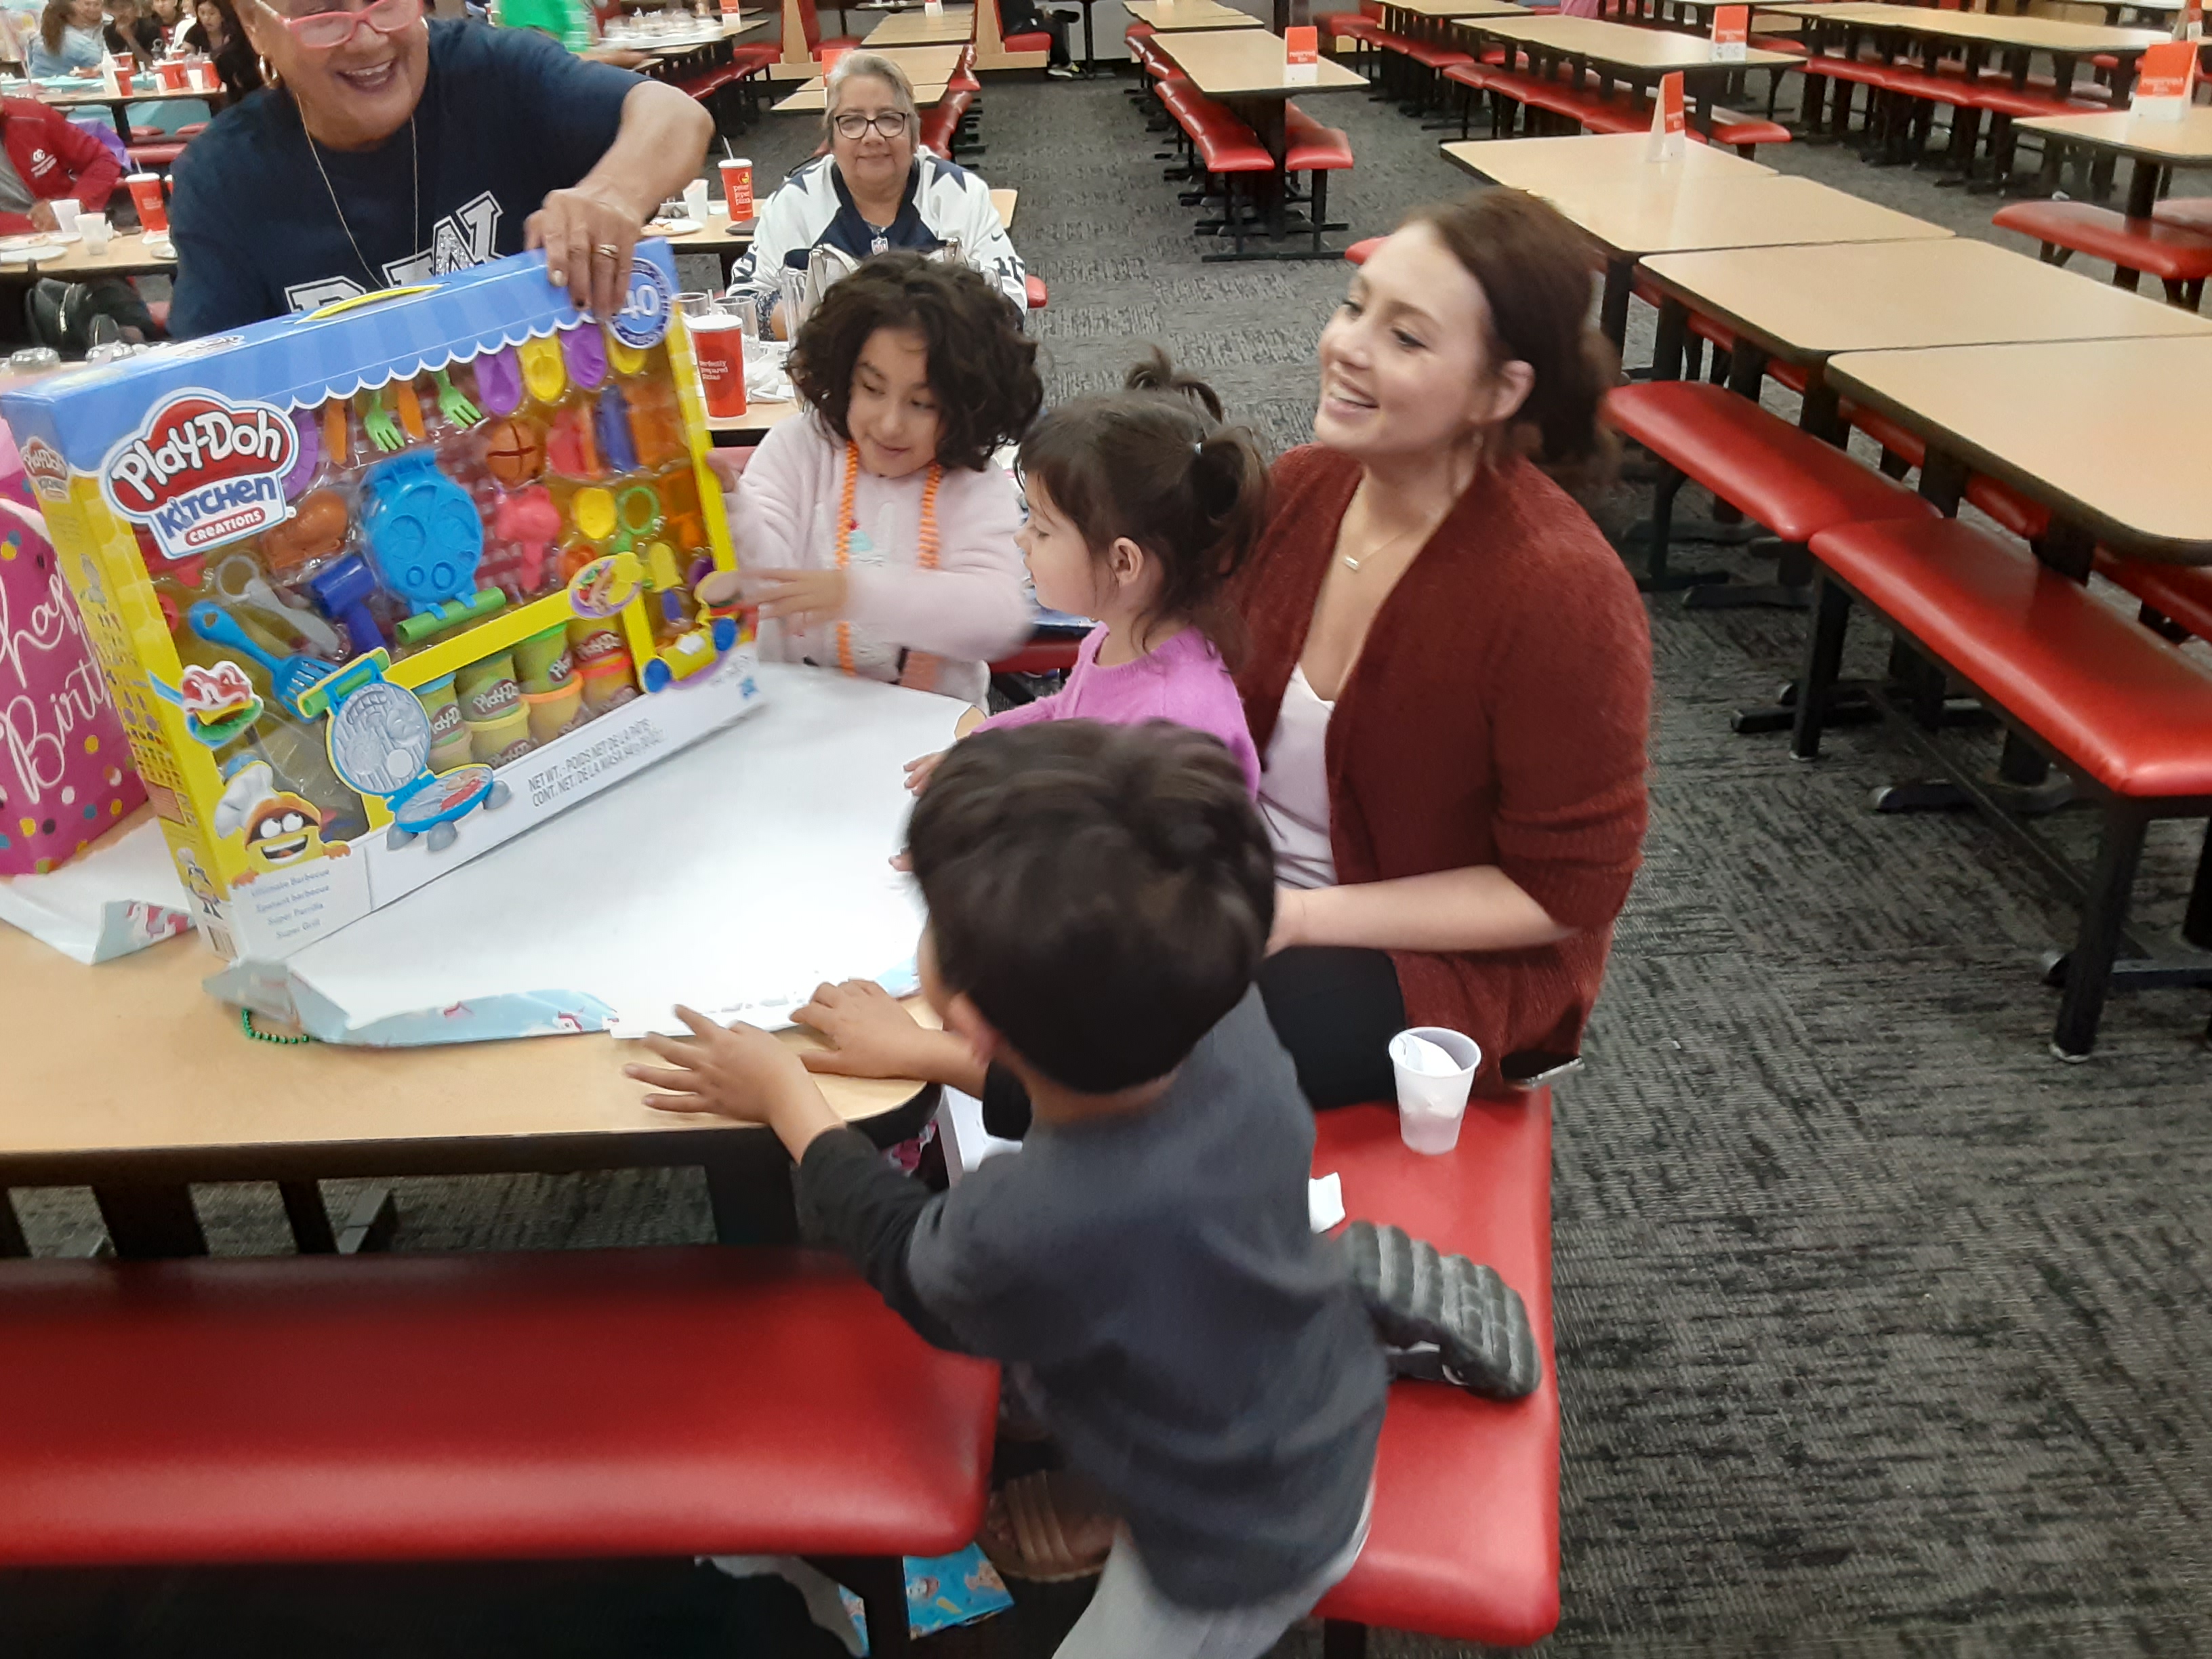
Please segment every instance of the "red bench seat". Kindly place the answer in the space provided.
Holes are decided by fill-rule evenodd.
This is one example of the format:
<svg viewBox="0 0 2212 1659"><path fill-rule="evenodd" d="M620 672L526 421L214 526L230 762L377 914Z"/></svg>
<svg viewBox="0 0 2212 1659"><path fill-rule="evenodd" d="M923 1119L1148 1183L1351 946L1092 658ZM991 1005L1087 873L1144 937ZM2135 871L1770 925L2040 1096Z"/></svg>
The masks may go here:
<svg viewBox="0 0 2212 1659"><path fill-rule="evenodd" d="M1340 1174L1348 1217L1393 1223L1440 1248L1493 1267L1524 1299L1544 1364L1544 1381L1535 1395L1510 1404L1489 1401L1437 1383L1394 1383L1379 1450L1370 1537L1353 1568L1316 1609L1330 1622L1414 1631L1460 1641L1521 1647L1551 1632L1559 1618L1559 1401L1553 1345L1549 1189L1551 1107L1548 1090L1507 1099L1471 1102L1454 1152L1430 1158L1403 1146L1394 1109L1365 1105L1318 1115L1314 1172Z"/></svg>
<svg viewBox="0 0 2212 1659"><path fill-rule="evenodd" d="M2206 278L2212 274L2212 234L2157 219L2131 220L2117 211L2080 202L2045 200L2014 203L1994 215L1993 223L2038 240L2044 261L2063 264L2071 252L2082 252L2115 264L2115 283L2132 290L2139 273L2148 272L2161 280L2170 301L2194 309Z"/></svg>
<svg viewBox="0 0 2212 1659"><path fill-rule="evenodd" d="M2185 567L2121 557L2100 550L2096 556L2096 570L2136 599L2145 609L2200 640L2212 641L2212 567Z"/></svg>
<svg viewBox="0 0 2212 1659"><path fill-rule="evenodd" d="M13 1357L0 1370L0 1563L9 1566L542 1559L774 1553L882 1558L955 1551L972 1539L982 1516L998 1401L996 1368L929 1348L842 1261L814 1252L705 1249L178 1261L157 1263L15 1262L0 1277L0 1317Z"/></svg>
<svg viewBox="0 0 2212 1659"><path fill-rule="evenodd" d="M1909 489L1852 459L1847 453L1785 422L1750 399L1719 386L1685 380L1656 380L1613 388L1606 396L1605 417L1616 428L1788 542L1803 544L1826 529L1854 521L1935 515L1933 507Z"/></svg>
<svg viewBox="0 0 2212 1659"><path fill-rule="evenodd" d="M1818 757L1825 709L1836 679L1851 600L1863 602L1929 657L1964 678L1984 702L2106 799L2102 838L2075 945L2065 958L2064 990L2051 1047L2062 1058L2081 1059L2091 1052L2113 973L2147 824L2156 817L2203 817L2212 811L2212 672L2017 545L1951 519L1920 519L1840 526L1815 536L1810 548L1822 568L1817 618L1799 691L1793 751L1802 760ZM2189 976L2212 982L2211 969Z"/></svg>

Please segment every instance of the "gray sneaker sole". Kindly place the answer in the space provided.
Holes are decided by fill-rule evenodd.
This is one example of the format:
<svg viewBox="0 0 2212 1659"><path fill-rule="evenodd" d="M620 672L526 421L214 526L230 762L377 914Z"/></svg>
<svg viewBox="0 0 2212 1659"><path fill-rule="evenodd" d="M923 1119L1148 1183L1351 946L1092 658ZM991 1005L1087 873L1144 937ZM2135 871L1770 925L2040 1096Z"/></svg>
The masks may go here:
<svg viewBox="0 0 2212 1659"><path fill-rule="evenodd" d="M1488 1399L1515 1400L1533 1393L1541 1382L1542 1366L1523 1299L1492 1269L1459 1255L1448 1256L1395 1226L1355 1220L1341 1235L1347 1263L1380 1335L1393 1350L1394 1370L1401 1375L1449 1382Z"/></svg>

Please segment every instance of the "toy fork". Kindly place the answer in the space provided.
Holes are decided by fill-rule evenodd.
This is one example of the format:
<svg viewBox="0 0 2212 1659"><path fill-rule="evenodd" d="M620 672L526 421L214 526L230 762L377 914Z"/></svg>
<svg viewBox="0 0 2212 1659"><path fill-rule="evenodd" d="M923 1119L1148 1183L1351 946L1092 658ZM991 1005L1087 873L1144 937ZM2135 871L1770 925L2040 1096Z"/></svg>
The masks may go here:
<svg viewBox="0 0 2212 1659"><path fill-rule="evenodd" d="M433 369L432 376L438 388L438 403L441 412L448 423L459 428L472 426L483 418L482 411L453 385L446 369Z"/></svg>
<svg viewBox="0 0 2212 1659"><path fill-rule="evenodd" d="M396 452L404 447L405 441L385 401L386 392L380 391L370 396L362 411L362 423L365 433L378 450L386 453Z"/></svg>

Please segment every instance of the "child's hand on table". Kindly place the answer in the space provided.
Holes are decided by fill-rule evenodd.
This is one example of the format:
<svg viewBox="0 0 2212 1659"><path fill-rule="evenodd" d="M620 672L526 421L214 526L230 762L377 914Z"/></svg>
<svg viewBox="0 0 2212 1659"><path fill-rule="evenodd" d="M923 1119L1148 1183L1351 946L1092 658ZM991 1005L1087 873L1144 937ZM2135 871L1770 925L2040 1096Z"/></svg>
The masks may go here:
<svg viewBox="0 0 2212 1659"><path fill-rule="evenodd" d="M678 1006L676 1012L695 1035L691 1041L649 1035L643 1041L668 1066L626 1065L624 1075L662 1091L647 1095L644 1103L659 1110L717 1115L772 1127L796 1160L819 1133L843 1126L792 1049L760 1029L742 1024L726 1029L689 1007Z"/></svg>
<svg viewBox="0 0 2212 1659"><path fill-rule="evenodd" d="M760 569L750 573L749 588L759 599L762 619L784 621L795 633L805 634L812 625L834 621L846 610L850 587L845 571L802 569Z"/></svg>
<svg viewBox="0 0 2212 1659"><path fill-rule="evenodd" d="M905 783L910 793L917 796L922 793L937 767L948 751L939 751L908 761L904 766Z"/></svg>
<svg viewBox="0 0 2212 1659"><path fill-rule="evenodd" d="M808 1072L857 1077L900 1079L947 1085L973 1094L980 1091L984 1068L966 1041L954 1033L922 1026L902 1003L872 981L854 980L817 987L811 1000L793 1012L793 1020L817 1032L830 1047L801 1053L799 1061Z"/></svg>

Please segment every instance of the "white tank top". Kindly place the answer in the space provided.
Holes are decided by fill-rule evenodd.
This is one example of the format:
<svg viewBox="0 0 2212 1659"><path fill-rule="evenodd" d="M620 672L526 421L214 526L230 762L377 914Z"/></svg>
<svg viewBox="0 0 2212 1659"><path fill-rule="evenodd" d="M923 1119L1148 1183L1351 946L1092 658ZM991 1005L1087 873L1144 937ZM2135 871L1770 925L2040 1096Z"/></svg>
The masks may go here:
<svg viewBox="0 0 2212 1659"><path fill-rule="evenodd" d="M1335 884L1325 757L1326 735L1334 705L1317 697L1300 667L1295 669L1286 689L1264 759L1258 803L1274 849L1279 880L1291 887L1312 888Z"/></svg>

